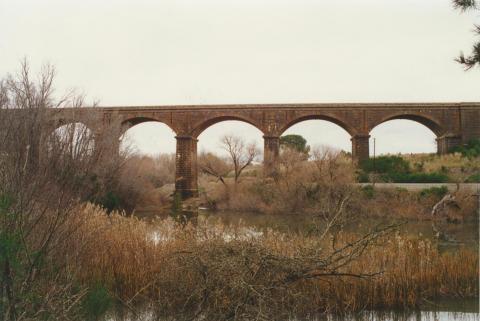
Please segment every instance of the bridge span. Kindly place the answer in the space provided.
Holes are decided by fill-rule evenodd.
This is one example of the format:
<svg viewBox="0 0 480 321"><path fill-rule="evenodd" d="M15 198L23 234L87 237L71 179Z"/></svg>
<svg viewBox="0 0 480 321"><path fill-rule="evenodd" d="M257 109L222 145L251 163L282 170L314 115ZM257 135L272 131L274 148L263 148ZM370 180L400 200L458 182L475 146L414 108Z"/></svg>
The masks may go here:
<svg viewBox="0 0 480 321"><path fill-rule="evenodd" d="M258 104L232 105L204 105L112 107L50 109L48 118L50 126L54 129L69 123L82 123L94 133L96 142L111 134L114 127L121 128L116 134L119 138L129 128L143 122L154 121L164 123L176 133L176 191L186 198L197 194L197 138L207 128L216 123L227 120L236 120L248 123L256 127L263 133L264 143L264 163L266 175L274 168L279 152L279 137L291 126L305 120L318 119L333 122L347 131L351 136L353 160L361 160L369 157L369 139L371 130L383 122L396 119L413 120L429 128L436 135L438 154L448 153L451 148L465 143L471 139L480 137L480 103L323 103L321 104Z"/></svg>

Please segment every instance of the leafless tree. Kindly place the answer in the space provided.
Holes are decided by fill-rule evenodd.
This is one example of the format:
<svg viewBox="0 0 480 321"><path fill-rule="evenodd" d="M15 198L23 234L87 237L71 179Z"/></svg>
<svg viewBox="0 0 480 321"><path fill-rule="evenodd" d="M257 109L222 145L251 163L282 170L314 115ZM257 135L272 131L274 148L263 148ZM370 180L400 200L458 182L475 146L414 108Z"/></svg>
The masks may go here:
<svg viewBox="0 0 480 321"><path fill-rule="evenodd" d="M55 99L53 94L54 68L48 65L43 68L37 80L33 81L27 61L23 61L19 73L7 76L0 81L0 282L0 312L3 320L69 319L78 316L78 305L86 290L74 288L71 275L65 270L66 260L78 254L80 250L64 249L65 241L76 232L81 223L75 220L75 213L80 202L95 195L108 178L101 178L101 173L110 172L100 161L102 153L112 155L111 151L102 150L103 146L113 145L106 142L94 144L94 133L74 124L67 124L57 132L48 117L62 107L82 107L84 103L83 97L70 93L59 99Z"/></svg>
<svg viewBox="0 0 480 321"><path fill-rule="evenodd" d="M230 135L225 135L221 140L222 145L223 149L227 152L231 161L233 165L234 176L234 180L235 184L237 184L241 175L245 168L252 164L252 163L256 158L259 154L259 150L254 143L246 144L244 140L238 136Z"/></svg>
<svg viewBox="0 0 480 321"><path fill-rule="evenodd" d="M232 171L232 167L227 160L221 158L211 153L202 152L198 158L198 164L200 171L208 175L215 177L219 181L226 187L225 177Z"/></svg>

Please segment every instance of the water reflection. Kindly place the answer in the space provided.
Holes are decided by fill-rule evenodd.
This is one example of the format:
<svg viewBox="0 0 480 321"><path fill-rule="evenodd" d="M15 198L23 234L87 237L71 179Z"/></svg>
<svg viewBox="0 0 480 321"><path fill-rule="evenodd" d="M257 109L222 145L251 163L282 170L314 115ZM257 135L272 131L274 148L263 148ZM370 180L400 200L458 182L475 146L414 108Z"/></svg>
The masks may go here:
<svg viewBox="0 0 480 321"><path fill-rule="evenodd" d="M430 311L400 312L382 312L372 311L357 314L353 316L339 316L325 315L304 319L292 318L285 321L478 321L480 317L479 312L462 312L440 311ZM123 317L119 318L113 316L106 319L108 321L166 321L168 319L160 320L153 314L149 313L144 313L143 315L136 318ZM175 321L175 318L171 319L169 318L170 321ZM202 319L200 320L208 321L208 319Z"/></svg>
<svg viewBox="0 0 480 321"><path fill-rule="evenodd" d="M184 217L188 221L193 219L194 226L201 222L200 226L208 226L209 232L222 234L228 242L229 233L235 233L236 238L239 234L249 238L260 237L266 230L271 229L285 232L288 231L304 233L310 229L312 224L308 217L297 215L268 215L253 213L229 212L216 212L200 211L198 215ZM293 318L288 321L318 321L322 320L335 321L441 321L480 321L479 302L475 300L450 300L436 303L428 302L418 311L370 311L348 316L337 316L327 315L315 316L305 319ZM478 222L474 221L461 224L445 223L443 228L459 242L452 244L446 244L438 243L440 248L447 250L455 250L456 246L461 245L478 248ZM410 221L401 227L402 231L410 235L420 236L430 239L434 238L431 222L427 221ZM388 223L393 220L381 219L357 219L344 228L351 231L363 232L380 223ZM160 232L153 227L151 237L157 243L167 239L172 236ZM150 212L143 212L136 215L143 217L159 217L164 218L169 217L168 213ZM143 320L147 321L157 319L145 312L142 317L135 319L120 319L123 320ZM231 227L226 234L223 226ZM167 220L163 220L160 224L167 224ZM114 317L109 320L119 320Z"/></svg>
<svg viewBox="0 0 480 321"><path fill-rule="evenodd" d="M480 314L477 312L460 312L438 311L418 311L409 313L395 312L367 312L349 317L322 317L310 320L313 321L327 320L330 321L455 321L478 321Z"/></svg>
<svg viewBox="0 0 480 321"><path fill-rule="evenodd" d="M256 234L266 230L271 229L283 232L293 232L305 234L315 228L310 217L303 215L271 215L256 213L246 212L224 211L220 212L200 211L193 213L189 211L181 214L174 220L181 221L185 224L189 222L196 225L198 219L207 221L208 225L213 226L220 223L225 226L236 227L248 227ZM472 248L477 248L479 243L478 234L479 225L477 219L470 222L458 223L436 222L436 228L441 230L456 242L450 242L436 239L440 251L450 250L455 249L459 246L464 246ZM367 232L372 228L378 225L387 225L393 223L402 221L389 218L353 218L344 228L346 231L363 233ZM414 221L406 221L400 228L400 232L410 235L433 240L435 232L430 221L412 220ZM134 213L135 215L142 218L166 218L170 216L169 212L143 211Z"/></svg>

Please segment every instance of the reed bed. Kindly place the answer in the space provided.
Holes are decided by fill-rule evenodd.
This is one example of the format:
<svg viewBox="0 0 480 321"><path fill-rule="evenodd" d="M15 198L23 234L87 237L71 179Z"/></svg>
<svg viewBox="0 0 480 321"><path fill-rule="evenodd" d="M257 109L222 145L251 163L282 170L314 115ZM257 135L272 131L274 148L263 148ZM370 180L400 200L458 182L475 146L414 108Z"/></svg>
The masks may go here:
<svg viewBox="0 0 480 321"><path fill-rule="evenodd" d="M109 217L99 208L87 204L78 215L84 219L77 233L71 237L69 247L79 249L68 264L82 285L101 284L115 300L128 310L132 317L146 311L160 317L175 315L177 319L194 319L208 316L208 320L243 319L265 319L292 315L303 316L326 312L345 313L367 309L414 308L439 298L478 298L478 252L464 249L449 253L440 253L431 241L415 238L408 238L398 233L383 234L374 239L359 253L351 253L351 260L336 270L328 262L333 252L331 239L297 234L286 234L273 231L260 232L244 227L231 227L199 221L182 227L168 218L151 223L113 213ZM351 243L358 237L351 233L338 233L336 237L336 249Z"/></svg>

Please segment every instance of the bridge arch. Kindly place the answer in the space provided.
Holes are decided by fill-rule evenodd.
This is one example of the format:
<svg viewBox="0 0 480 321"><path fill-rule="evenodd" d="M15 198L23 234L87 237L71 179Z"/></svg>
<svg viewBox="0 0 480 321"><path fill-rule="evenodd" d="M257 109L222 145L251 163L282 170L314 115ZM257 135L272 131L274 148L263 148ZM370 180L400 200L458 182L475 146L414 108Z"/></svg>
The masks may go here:
<svg viewBox="0 0 480 321"><path fill-rule="evenodd" d="M445 130L440 121L437 120L430 116L415 114L398 113L398 114L389 115L383 118L379 121L375 123L370 127L369 132L370 132L376 127L386 122L393 120L409 120L414 121L423 125L429 129L438 137L439 137L445 134Z"/></svg>
<svg viewBox="0 0 480 321"><path fill-rule="evenodd" d="M224 121L239 121L247 123L253 126L259 130L264 134L264 129L252 119L248 117L235 115L223 115L221 116L217 116L209 118L196 125L192 131L192 136L196 138L205 130L211 126Z"/></svg>
<svg viewBox="0 0 480 321"><path fill-rule="evenodd" d="M370 158L374 155L386 155L390 154L394 155L398 154L435 153L438 151L437 147L438 139L437 134L433 132L430 128L418 122L407 119L393 119L384 122L376 126L370 131L369 148ZM409 132L409 135L404 134Z"/></svg>
<svg viewBox="0 0 480 321"><path fill-rule="evenodd" d="M96 139L94 129L85 122L79 120L69 119L61 119L47 125L46 131L42 134L40 140L46 154L48 154L53 148L59 148L75 157L83 153L91 153L93 154L96 147ZM68 147L68 150L63 148Z"/></svg>
<svg viewBox="0 0 480 321"><path fill-rule="evenodd" d="M310 115L303 115L287 122L284 126L280 128L279 132L279 136L283 134L287 130L291 127L295 125L304 121L311 120L322 120L330 122L335 124L339 126L347 132L350 136L354 136L357 132L357 131L354 127L342 120L336 117L328 115L316 114L312 114Z"/></svg>
<svg viewBox="0 0 480 321"><path fill-rule="evenodd" d="M171 153L175 152L175 141L176 131L167 123L155 118L147 117L137 117L124 120L121 124L119 136L119 150L141 155L156 155L162 153Z"/></svg>
<svg viewBox="0 0 480 321"><path fill-rule="evenodd" d="M300 135L305 138L312 151L316 148L322 147L322 146L346 152L352 152L351 139L351 134L342 127L337 124L330 121L317 119L309 119L298 122L291 126L282 133L282 136L291 134Z"/></svg>
<svg viewBox="0 0 480 321"><path fill-rule="evenodd" d="M86 121L80 119L70 118L63 118L59 119L56 119L47 123L47 134L49 135L53 133L59 129L66 126L83 126L87 129L94 133L95 131L95 126Z"/></svg>
<svg viewBox="0 0 480 321"><path fill-rule="evenodd" d="M135 116L137 117L132 117L125 119L121 122L121 133L122 135L129 129L137 125L148 122L156 122L161 123L167 126L176 134L178 133L177 129L172 127L171 124L168 123L163 120L151 117L139 116Z"/></svg>

